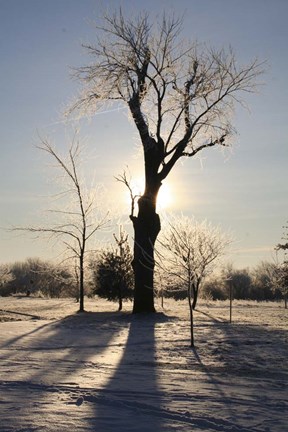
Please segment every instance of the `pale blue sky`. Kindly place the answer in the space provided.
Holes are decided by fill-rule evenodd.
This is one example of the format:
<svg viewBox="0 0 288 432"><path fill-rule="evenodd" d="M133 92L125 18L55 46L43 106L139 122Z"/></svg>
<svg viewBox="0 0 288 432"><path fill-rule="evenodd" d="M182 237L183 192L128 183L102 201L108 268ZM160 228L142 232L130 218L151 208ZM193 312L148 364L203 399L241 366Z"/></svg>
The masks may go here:
<svg viewBox="0 0 288 432"><path fill-rule="evenodd" d="M202 154L202 160L190 160L178 165L168 181L170 188L176 192L177 197L171 210L209 220L232 232L236 241L229 258L237 267L252 266L265 258L271 261L273 248L281 239L283 225L288 218L288 181L287 167L288 145L288 88L287 81L288 59L288 2L284 0L148 0L100 1L96 0L0 0L0 47L1 57L0 80L0 150L0 226L38 224L41 212L47 205L46 197L52 187L46 177L54 173L46 167L47 160L34 146L38 143L37 130L42 135L48 134L59 148L63 147L63 136L74 127L61 124L63 107L77 94L78 84L71 79L69 67L87 64L89 59L81 47L81 42L93 42L95 31L91 23L108 4L111 9L122 5L125 11L140 11L143 5L153 15L167 9L184 15L184 35L219 47L232 45L240 63L248 63L254 56L267 61L267 71L263 79L265 84L257 95L249 96L250 111L237 109L235 125L239 133L232 152L223 156L213 148ZM96 115L91 121L81 120L81 132L87 145L87 149L93 156L88 164L87 173L111 189L110 201L120 201L118 208L125 209L124 190L114 180L113 176L120 174L128 163L135 178L141 176L142 162L137 144L137 134L132 124L128 122L124 111ZM35 242L27 237L20 237L0 231L0 262L9 262L35 256L52 257L54 251L48 248L45 242Z"/></svg>

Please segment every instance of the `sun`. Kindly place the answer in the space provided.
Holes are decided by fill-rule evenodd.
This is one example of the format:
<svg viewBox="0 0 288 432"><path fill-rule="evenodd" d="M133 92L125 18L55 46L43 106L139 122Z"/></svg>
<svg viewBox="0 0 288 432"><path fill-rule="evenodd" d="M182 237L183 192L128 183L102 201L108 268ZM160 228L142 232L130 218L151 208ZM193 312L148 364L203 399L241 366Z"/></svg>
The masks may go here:
<svg viewBox="0 0 288 432"><path fill-rule="evenodd" d="M168 208L171 206L172 202L172 195L171 190L168 184L167 183L163 183L159 191L157 201L157 207L159 210L163 210Z"/></svg>
<svg viewBox="0 0 288 432"><path fill-rule="evenodd" d="M157 199L157 210L165 210L171 206L173 202L171 189L169 185L167 183L163 183L160 188ZM132 180L130 185L132 190L133 195L136 197L136 202L139 197L143 194L144 188L144 182L145 184L144 178L138 178ZM127 192L125 201L131 204L131 197L129 192Z"/></svg>

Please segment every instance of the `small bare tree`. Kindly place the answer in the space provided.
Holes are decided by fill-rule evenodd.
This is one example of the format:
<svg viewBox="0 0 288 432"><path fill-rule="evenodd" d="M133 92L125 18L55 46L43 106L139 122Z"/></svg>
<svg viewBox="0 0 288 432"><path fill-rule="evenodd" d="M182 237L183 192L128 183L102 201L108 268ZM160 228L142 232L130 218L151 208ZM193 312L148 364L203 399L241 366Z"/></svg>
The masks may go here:
<svg viewBox="0 0 288 432"><path fill-rule="evenodd" d="M276 247L276 250L288 250L288 226L283 226L283 228L285 231L284 236L283 234L282 240L284 240L284 243L280 244L279 243Z"/></svg>
<svg viewBox="0 0 288 432"><path fill-rule="evenodd" d="M161 19L150 22L148 14L143 13L133 18L125 17L121 10L103 17L102 25L97 26L96 44L84 45L93 60L89 65L77 69L76 76L84 85L83 92L70 111L79 110L81 114L93 113L108 103L124 103L128 108L139 134L143 149L145 173L145 191L138 201L138 216L131 215L134 231L134 253L133 266L135 279L134 302L133 312L154 312L153 276L154 270L154 245L161 228L159 216L156 212L157 197L160 187L179 159L193 157L207 148L228 146L232 141L234 131L231 121L231 116L235 103L241 103L241 94L253 92L258 75L263 71L260 63L256 60L245 66L239 66L232 50L218 50L180 39L182 22L173 16L169 17L164 13Z"/></svg>
<svg viewBox="0 0 288 432"><path fill-rule="evenodd" d="M214 227L206 221L202 222L198 222L194 219L182 216L171 218L166 229L163 230L159 239L159 254L161 258L161 266L168 276L180 280L183 284L187 291L188 302L189 306L191 335L191 346L194 346L193 323L193 311L196 306L200 287L204 280L213 270L215 263L220 258L231 241L229 237L221 231L218 227Z"/></svg>
<svg viewBox="0 0 288 432"><path fill-rule="evenodd" d="M284 243L276 245L276 250L283 250L284 252L284 257L283 262L278 268L278 285L281 292L284 298L285 309L287 309L288 287L288 261L287 257L288 243L288 226L284 226L285 232L284 237L283 235L282 240L284 240Z"/></svg>
<svg viewBox="0 0 288 432"><path fill-rule="evenodd" d="M80 178L79 170L81 149L80 144L75 135L69 150L68 157L62 157L51 144L48 140L42 140L42 144L38 148L47 153L56 163L56 167L59 168L62 175L62 180L65 189L56 196L62 200L62 205L60 209L48 210L56 216L57 221L51 225L35 227L14 227L12 231L23 231L33 233L41 236L46 235L50 238L63 241L63 243L66 255L65 260L73 259L73 263L76 259L77 274L77 278L79 286L79 311L84 311L84 287L85 259L87 251L87 243L95 234L95 233L106 225L108 221L108 214L102 215L96 214L95 201L96 203L95 194L90 194L85 188ZM69 201L66 209L64 199Z"/></svg>

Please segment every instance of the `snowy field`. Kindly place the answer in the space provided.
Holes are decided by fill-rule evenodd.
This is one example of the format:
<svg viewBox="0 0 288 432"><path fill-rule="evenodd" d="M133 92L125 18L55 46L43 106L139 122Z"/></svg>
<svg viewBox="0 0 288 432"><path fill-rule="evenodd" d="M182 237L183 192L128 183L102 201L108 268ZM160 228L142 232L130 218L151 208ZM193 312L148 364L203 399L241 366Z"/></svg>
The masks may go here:
<svg viewBox="0 0 288 432"><path fill-rule="evenodd" d="M166 301L163 311L159 304L155 316L134 316L127 312L132 304L125 304L127 310L121 313L115 312L117 305L96 299L86 301L87 313L76 314L77 304L71 299L52 300L21 297L0 298L0 432L64 432L68 431L119 432L221 431L226 432L288 432L288 353L287 344L288 310L278 303L234 302L233 323L229 323L229 302L200 302L195 315L195 349L190 348L187 302Z"/></svg>

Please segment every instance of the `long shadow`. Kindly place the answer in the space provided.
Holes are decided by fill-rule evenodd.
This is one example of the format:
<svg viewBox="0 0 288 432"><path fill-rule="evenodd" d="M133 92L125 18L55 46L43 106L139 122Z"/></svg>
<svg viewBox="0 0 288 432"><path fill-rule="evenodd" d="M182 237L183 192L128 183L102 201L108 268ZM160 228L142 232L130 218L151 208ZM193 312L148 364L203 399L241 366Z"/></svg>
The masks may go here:
<svg viewBox="0 0 288 432"><path fill-rule="evenodd" d="M96 383L102 372L109 374L106 369L101 368L101 358L108 346L113 346L113 339L130 324L125 314L95 312L70 316L58 321L39 326L21 336L10 339L0 347L4 353L1 360L0 401L1 408L0 431L33 430L65 431L72 430L71 422L84 431L85 417L71 408L71 403L76 407L79 395L83 393L82 386L94 388L93 379L91 383L89 377L95 375ZM63 416L59 415L56 426L55 421L48 418L56 414L51 411L51 404L55 407L55 411L62 410ZM50 428L46 425L51 421Z"/></svg>
<svg viewBox="0 0 288 432"><path fill-rule="evenodd" d="M16 343L32 335L41 331L46 327L52 326L51 325L51 323L46 323L41 325L35 329L20 335L12 338L8 340L1 344L0 345L0 349L8 349L8 348L13 346ZM7 357L9 357L10 353L8 351ZM4 358L3 356L0 358Z"/></svg>
<svg viewBox="0 0 288 432"><path fill-rule="evenodd" d="M0 312L2 312L15 315L25 316L29 317L33 319L39 319L41 318L37 315L35 315L27 313L20 312L8 310L0 309Z"/></svg>
<svg viewBox="0 0 288 432"><path fill-rule="evenodd" d="M194 356L200 367L200 368L207 378L209 383L211 383L213 389L213 393L216 393L216 399L220 401L221 399L222 404L229 415L230 418L234 418L235 422L228 421L222 420L222 426L224 431L227 428L232 430L236 427L237 421L237 407L233 407L229 398L223 387L222 387L214 373L204 363L196 347L193 347L192 350ZM210 425L208 419L206 419L206 424L207 430ZM245 429L239 428L239 430L247 431ZM208 396L206 399L206 404L208 401ZM203 425L203 420L201 422Z"/></svg>
<svg viewBox="0 0 288 432"><path fill-rule="evenodd" d="M224 320L222 321L210 314L199 310L198 313L206 316L213 322L210 325L211 333L208 337L210 340L210 354L221 360L222 366L225 370L235 374L247 374L260 375L269 369L273 376L281 375L281 368L275 368L276 363L278 363L278 359L282 358L283 362L283 370L287 371L288 364L287 361L287 339L287 331L275 328L270 328L266 326L254 325L247 323L230 323ZM198 326L203 327L202 322Z"/></svg>
<svg viewBox="0 0 288 432"><path fill-rule="evenodd" d="M167 319L162 313L153 315L130 316L130 325L128 339L121 359L116 370L105 387L99 391L86 394L85 400L91 403L91 415L90 420L91 430L107 432L127 432L131 431L144 432L165 431L165 419L161 412L162 393L158 383L158 372L156 364L155 324Z"/></svg>
<svg viewBox="0 0 288 432"><path fill-rule="evenodd" d="M287 390L287 345L284 332L271 330L260 326L229 324L219 321L212 316L210 326L197 343L197 351L188 350L191 360L190 369L195 368L195 360L216 391L207 397L205 391L193 394L193 387L186 387L192 411L194 403L210 404L214 415L204 421L201 415L201 408L199 404L199 416L190 417L164 410L165 396L161 390L157 365L157 340L154 327L168 319L162 313L151 316L134 316L129 314L96 312L75 315L43 325L39 322L30 322L31 331L11 339L2 344L2 349L5 354L1 361L0 400L0 431L49 431L58 432L85 431L115 432L165 432L178 429L170 427L171 423L183 422L183 427L205 431L257 431L272 430L276 432L285 430L285 412L287 405L283 404ZM217 426L216 421L220 419L219 408L229 415L230 421ZM264 419L258 428L253 419L253 414L259 420L259 411ZM110 357L119 354L119 364ZM250 423L248 429L240 425ZM207 364L207 358L214 360ZM200 322L199 327L206 325Z"/></svg>
<svg viewBox="0 0 288 432"><path fill-rule="evenodd" d="M218 323L226 323L229 322L225 319L217 318L215 317L211 314L198 309L195 309L196 312L205 316L212 320L213 322Z"/></svg>
<svg viewBox="0 0 288 432"><path fill-rule="evenodd" d="M223 406L233 420L232 427L241 429L241 425L248 424L248 431L257 430L261 423L261 430L270 430L282 432L286 428L285 423L288 413L287 405L283 402L287 396L288 365L287 356L287 331L280 329L244 323L229 323L220 321L211 314L197 311L211 319L210 330L205 333L206 340L199 344L199 350L194 350L194 354L200 366L214 387L217 393L221 398Z"/></svg>

